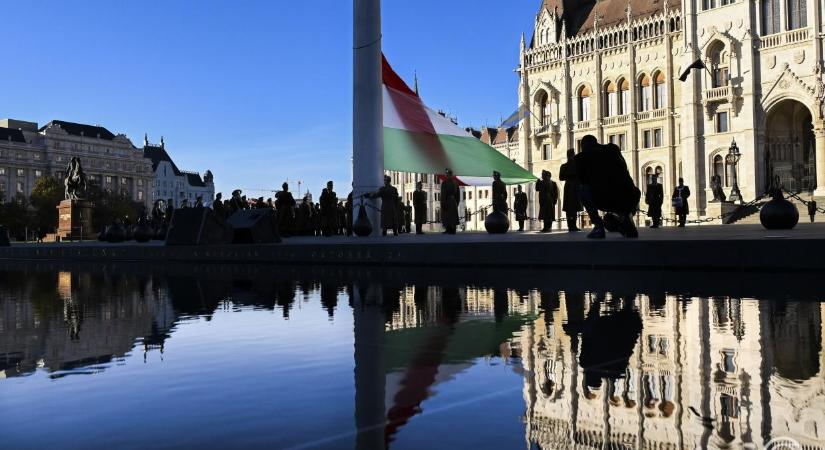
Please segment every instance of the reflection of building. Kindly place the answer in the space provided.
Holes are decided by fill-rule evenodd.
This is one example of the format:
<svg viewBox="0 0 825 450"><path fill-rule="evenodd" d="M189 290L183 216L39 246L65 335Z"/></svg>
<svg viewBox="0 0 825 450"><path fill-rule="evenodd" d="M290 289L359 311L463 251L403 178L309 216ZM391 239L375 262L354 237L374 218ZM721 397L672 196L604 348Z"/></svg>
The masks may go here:
<svg viewBox="0 0 825 450"><path fill-rule="evenodd" d="M521 87L518 100L532 112L520 127L521 158L517 162L537 174L546 169L556 175L568 148L578 148L582 137L589 134L621 146L633 177L643 191L651 174L661 173L665 192L672 191L680 176L694 192L689 204L693 215L710 215L710 177L719 174L728 195L733 181L724 159L733 138L742 150L738 183L746 201L762 193L772 175L777 175L788 189L815 190L817 195L825 195L825 131L822 45L819 36L824 21L821 2L806 0L762 0L758 2L714 0L668 0L664 1L628 0L580 1L542 0L531 41L522 41L520 56ZM702 59L708 70L694 70L686 82L679 81L680 73L696 59Z"/></svg>
<svg viewBox="0 0 825 450"><path fill-rule="evenodd" d="M526 380L524 395L527 406L527 432L529 440L545 448L604 448L605 440L631 448L684 448L733 447L755 444L761 448L771 437L784 436L792 437L810 448L821 448L825 435L825 357L822 352L825 341L825 305L814 303L777 303L725 298L684 300L674 297L652 298L641 296L632 301L643 317L643 327L624 377L617 380L603 379L600 388L586 388L579 362L581 348L580 335L569 332L569 323L589 312L588 301L593 295L569 297L563 293L557 308L532 324L521 337L525 370L534 375ZM585 310L570 310L583 301Z"/></svg>
<svg viewBox="0 0 825 450"><path fill-rule="evenodd" d="M125 135L112 133L104 127L54 120L39 128L36 123L7 119L0 121L0 165L0 192L4 192L7 199L19 194L28 198L38 178L49 175L61 180L72 157L79 157L89 180L104 189L129 195L133 200L149 205L150 185L153 177L150 164Z"/></svg>

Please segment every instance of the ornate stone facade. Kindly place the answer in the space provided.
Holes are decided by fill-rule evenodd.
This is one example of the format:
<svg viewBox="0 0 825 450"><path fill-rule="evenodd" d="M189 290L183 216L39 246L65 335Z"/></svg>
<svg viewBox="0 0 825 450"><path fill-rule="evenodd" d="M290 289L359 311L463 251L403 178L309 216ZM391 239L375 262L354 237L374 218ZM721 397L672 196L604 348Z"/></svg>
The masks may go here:
<svg viewBox="0 0 825 450"><path fill-rule="evenodd" d="M521 42L519 102L531 111L519 128L520 164L537 174L548 169L556 176L568 148L577 148L582 137L589 134L621 146L633 178L644 192L649 175L659 172L667 196L681 176L694 193L690 201L692 216L705 216L712 196L710 178L720 174L727 195L731 187L731 171L724 159L734 139L743 153L738 169L740 189L746 202L763 193L772 175L778 175L786 188L825 196L825 86L822 75L822 3L809 0L697 0L568 2L559 0L544 0L536 17L533 40ZM708 68L692 70L684 83L678 77L697 58Z"/></svg>

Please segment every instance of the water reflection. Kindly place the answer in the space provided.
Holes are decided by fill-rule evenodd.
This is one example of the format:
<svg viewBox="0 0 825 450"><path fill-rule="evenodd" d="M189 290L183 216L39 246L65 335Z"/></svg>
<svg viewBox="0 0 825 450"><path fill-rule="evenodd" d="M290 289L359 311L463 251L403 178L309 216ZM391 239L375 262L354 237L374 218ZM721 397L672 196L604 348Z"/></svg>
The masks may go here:
<svg viewBox="0 0 825 450"><path fill-rule="evenodd" d="M158 440L113 422L63 421L32 439L35 426L53 416L47 383L76 383L61 394L66 402L100 396L97 406L124 396L132 398L133 416L152 416L158 406L138 402L157 386L142 386L140 365L155 355L171 368L210 373L210 381L165 380L168 403L193 401L179 392L193 389L200 398L192 421L171 413L170 443L176 432L187 435L187 445L209 448L264 446L280 448L406 448L472 446L551 448L720 448L763 445L773 437L789 436L814 449L825 439L825 304L798 295L797 300L756 298L693 294L608 280L590 273L521 279L522 273L483 283L484 274L359 269L161 268L121 269L47 266L0 271L0 379L0 406L16 406L39 399L24 418L0 418L12 431L9 443L16 448L49 446L155 448ZM204 420L220 420L224 426L201 436L195 432ZM233 368L251 360L264 369L237 377ZM129 385L92 383L90 374L125 380ZM217 334L213 322L236 316L238 323ZM716 290L715 295L753 285L742 281ZM68 445L58 438L62 432L78 434L80 440ZM226 386L231 379L234 394L224 393L211 383ZM298 363L311 356L314 369ZM321 342L326 335L335 335L328 345ZM274 434L272 416L280 417ZM349 349L342 359L340 342ZM281 389L261 389L271 383Z"/></svg>

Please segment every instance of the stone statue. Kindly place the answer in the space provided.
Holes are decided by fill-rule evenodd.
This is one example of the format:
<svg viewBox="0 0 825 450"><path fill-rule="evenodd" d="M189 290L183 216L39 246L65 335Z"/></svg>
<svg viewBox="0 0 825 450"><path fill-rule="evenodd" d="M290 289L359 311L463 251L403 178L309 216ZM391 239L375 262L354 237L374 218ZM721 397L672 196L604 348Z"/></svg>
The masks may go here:
<svg viewBox="0 0 825 450"><path fill-rule="evenodd" d="M726 196L722 188L722 183L721 176L717 175L713 175L711 179L710 185L712 190L713 196L712 202L726 202Z"/></svg>
<svg viewBox="0 0 825 450"><path fill-rule="evenodd" d="M70 200L79 200L84 197L87 187L87 178L81 166L80 159L77 157L72 157L68 165L64 182L65 190L65 199Z"/></svg>

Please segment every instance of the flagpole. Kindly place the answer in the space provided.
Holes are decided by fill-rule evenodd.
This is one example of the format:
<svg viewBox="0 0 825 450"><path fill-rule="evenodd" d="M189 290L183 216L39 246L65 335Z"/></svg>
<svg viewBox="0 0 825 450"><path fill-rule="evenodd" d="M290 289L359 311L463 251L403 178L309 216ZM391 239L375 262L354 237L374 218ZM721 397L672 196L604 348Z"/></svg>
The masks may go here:
<svg viewBox="0 0 825 450"><path fill-rule="evenodd" d="M353 74L353 187L354 207L358 208L360 197L366 193L374 192L383 185L383 109L382 76L381 13L381 0L353 0L354 8ZM364 203L373 206L365 208L374 231L372 236L380 236L380 228L379 201L369 199Z"/></svg>

